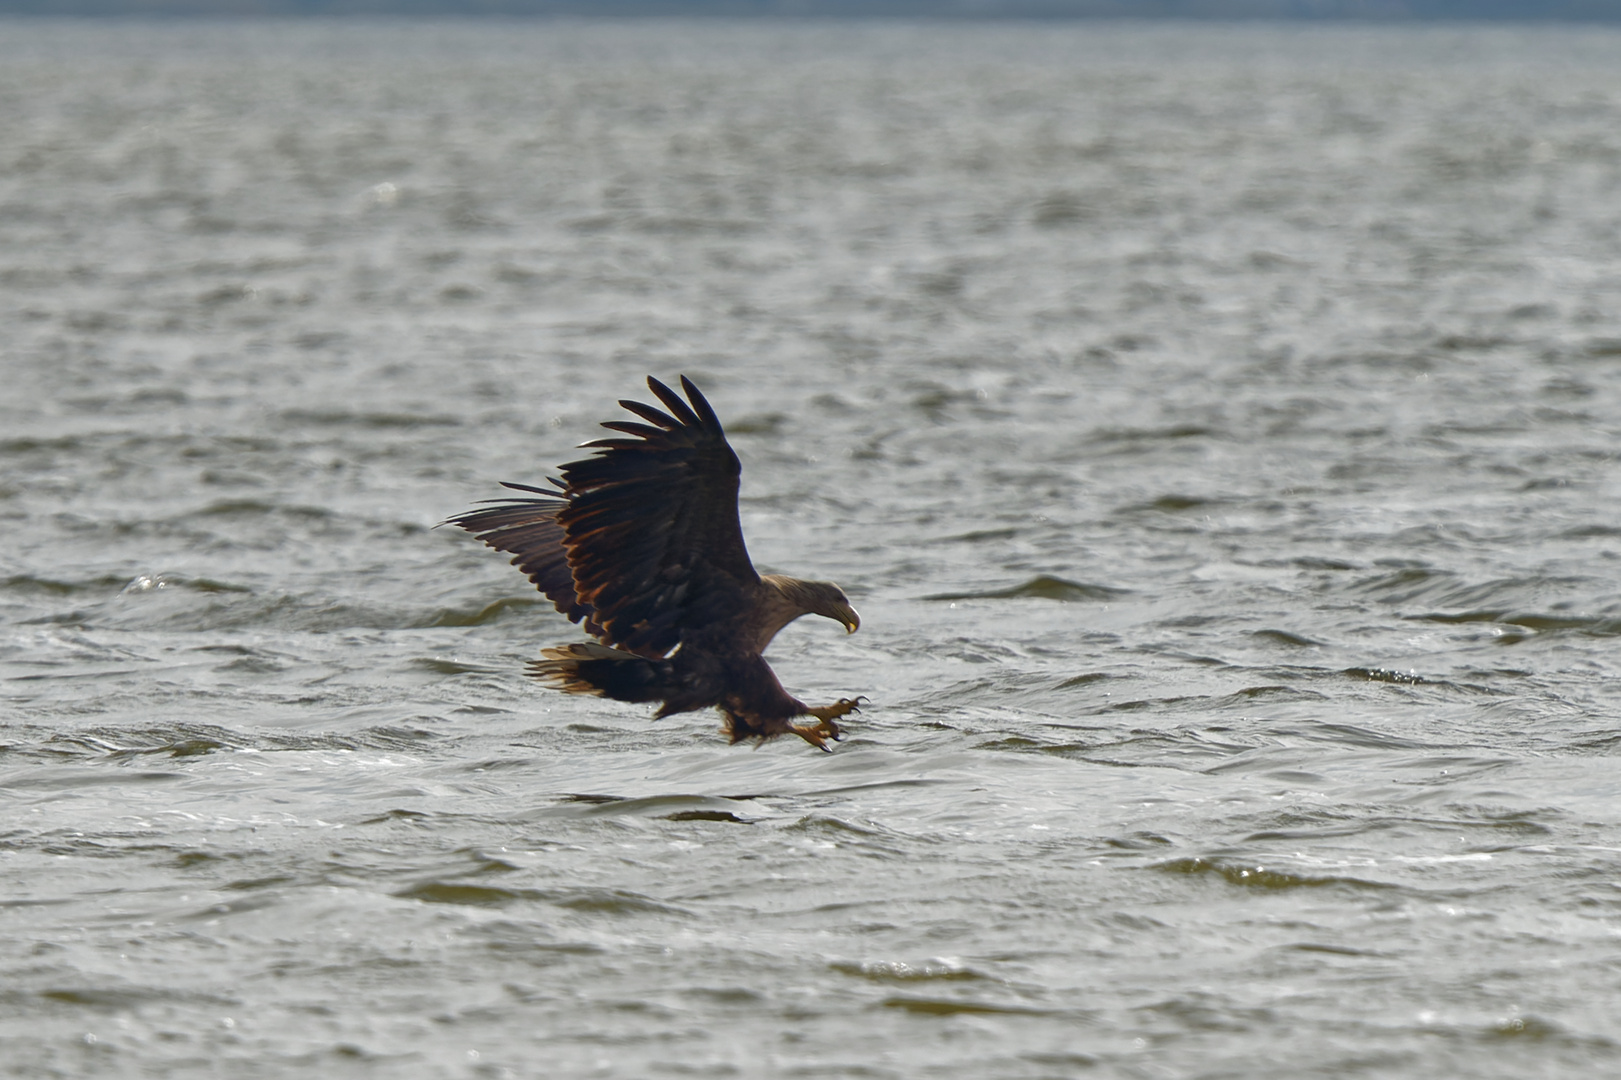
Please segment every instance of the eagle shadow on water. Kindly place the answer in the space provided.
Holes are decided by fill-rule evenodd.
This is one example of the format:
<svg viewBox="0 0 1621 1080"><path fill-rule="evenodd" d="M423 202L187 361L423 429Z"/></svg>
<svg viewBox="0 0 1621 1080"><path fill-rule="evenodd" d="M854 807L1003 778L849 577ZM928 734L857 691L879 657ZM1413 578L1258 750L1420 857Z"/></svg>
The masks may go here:
<svg viewBox="0 0 1621 1080"><path fill-rule="evenodd" d="M688 377L680 377L687 400L651 376L646 383L668 411L625 399L618 403L645 422L609 421L601 425L629 437L588 441L596 455L563 465L549 488L502 482L531 497L508 497L448 519L496 550L512 553L512 561L562 613L598 640L542 649L543 659L528 664L528 673L563 691L631 702L662 702L654 718L711 707L719 708L732 743L793 733L825 752L842 736L837 719L858 710L859 697L812 708L786 692L762 654L779 630L802 615L815 614L836 620L852 634L861 623L841 588L831 583L756 573L745 547L737 508L741 467L711 406Z"/></svg>

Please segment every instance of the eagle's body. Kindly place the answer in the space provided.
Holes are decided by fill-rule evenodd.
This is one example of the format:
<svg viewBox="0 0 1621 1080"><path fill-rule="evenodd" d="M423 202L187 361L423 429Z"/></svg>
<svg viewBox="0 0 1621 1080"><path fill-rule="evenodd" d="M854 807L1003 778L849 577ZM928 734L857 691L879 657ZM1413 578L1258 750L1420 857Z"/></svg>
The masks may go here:
<svg viewBox="0 0 1621 1080"><path fill-rule="evenodd" d="M563 466L551 489L505 484L535 497L513 497L449 519L512 559L563 614L598 640L546 649L529 673L565 691L635 702L662 702L657 717L714 706L720 708L733 742L795 733L823 750L840 735L835 719L856 709L856 702L845 698L830 706L808 707L783 688L761 654L779 630L803 614L820 614L857 630L860 620L837 585L756 573L744 546L737 508L740 466L711 407L691 381L681 378L687 401L652 377L647 384L670 413L631 400L619 403L647 422L611 421L602 425L630 436L586 443L598 453ZM816 717L814 726L791 723L799 715Z"/></svg>

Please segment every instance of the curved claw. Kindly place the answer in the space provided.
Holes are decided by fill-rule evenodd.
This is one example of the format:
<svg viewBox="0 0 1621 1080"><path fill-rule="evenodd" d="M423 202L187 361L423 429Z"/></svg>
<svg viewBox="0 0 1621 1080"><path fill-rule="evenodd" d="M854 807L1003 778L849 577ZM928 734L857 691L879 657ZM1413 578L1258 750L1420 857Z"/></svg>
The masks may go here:
<svg viewBox="0 0 1621 1080"><path fill-rule="evenodd" d="M858 702L850 699L841 699L831 705L815 707L806 709L806 714L814 716L823 721L832 721L851 712L859 712Z"/></svg>
<svg viewBox="0 0 1621 1080"><path fill-rule="evenodd" d="M789 730L802 738L816 748L825 752L832 753L832 748L828 741L842 741L842 729L830 718L820 719L817 724L808 726L790 725Z"/></svg>

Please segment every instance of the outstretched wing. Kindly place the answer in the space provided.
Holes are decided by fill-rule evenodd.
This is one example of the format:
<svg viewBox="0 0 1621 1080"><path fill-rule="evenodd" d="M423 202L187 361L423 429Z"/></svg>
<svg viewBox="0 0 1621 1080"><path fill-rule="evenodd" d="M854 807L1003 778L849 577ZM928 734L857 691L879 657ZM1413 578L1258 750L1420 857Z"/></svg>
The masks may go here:
<svg viewBox="0 0 1621 1080"><path fill-rule="evenodd" d="M585 631L600 638L604 630L593 617L593 607L578 599L564 546L564 529L557 519L559 513L566 505L566 493L505 482L504 487L533 493L543 497L533 498L510 497L502 500L491 500L486 508L469 511L446 521L475 534L487 545L499 551L513 553L512 564L519 567L556 608L574 622L583 622Z"/></svg>
<svg viewBox="0 0 1621 1080"><path fill-rule="evenodd" d="M651 376L647 385L669 411L622 399L619 404L646 422L610 421L601 425L630 437L603 439L584 444L598 453L561 468L567 503L556 512L578 603L590 606L604 643L647 657L661 657L696 632L737 616L751 604L760 580L744 546L738 512L740 465L711 406L686 376L680 379L687 401Z"/></svg>

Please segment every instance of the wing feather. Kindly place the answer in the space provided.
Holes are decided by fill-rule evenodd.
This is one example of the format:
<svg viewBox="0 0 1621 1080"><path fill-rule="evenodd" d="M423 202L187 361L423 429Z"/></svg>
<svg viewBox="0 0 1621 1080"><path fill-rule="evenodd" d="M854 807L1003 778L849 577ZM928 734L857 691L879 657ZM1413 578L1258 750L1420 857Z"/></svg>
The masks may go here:
<svg viewBox="0 0 1621 1080"><path fill-rule="evenodd" d="M699 417L680 396L664 384L650 377L648 381L650 389L654 392L682 425L697 427L705 426ZM689 395L696 395L697 400L702 400L702 396L693 384L683 376L682 381L683 387ZM720 426L705 401L705 407L716 429Z"/></svg>
<svg viewBox="0 0 1621 1080"><path fill-rule="evenodd" d="M604 421L600 426L633 435L643 439L659 437L663 434L663 430L645 425L627 421ZM624 440L611 440L617 442L621 442Z"/></svg>
<svg viewBox="0 0 1621 1080"><path fill-rule="evenodd" d="M620 399L617 404L630 411L662 429L672 431L681 426L680 421L650 405L626 399Z"/></svg>
<svg viewBox="0 0 1621 1080"><path fill-rule="evenodd" d="M691 400L700 421L705 426L711 426L718 429L720 424L717 416L705 397L698 391L696 386L683 374L680 379L683 388Z"/></svg>
<svg viewBox="0 0 1621 1080"><path fill-rule="evenodd" d="M663 656L694 634L746 611L759 581L743 541L737 507L741 467L712 408L688 378L681 381L690 404L658 380L649 377L647 386L671 412L630 400L619 403L653 427L622 421L603 425L634 437L597 440L587 445L597 453L560 469L568 500L557 514L578 603L589 605L606 644L646 656Z"/></svg>
<svg viewBox="0 0 1621 1080"><path fill-rule="evenodd" d="M558 514L568 504L561 498L512 498L507 500L489 500L492 505L453 517L447 521L475 534L483 542L496 550L513 553L512 564L519 567L560 612L594 636L601 637L603 628L594 617L594 608L580 599L575 589L564 543L564 527L558 522ZM503 485L519 490L547 493L544 489L511 483Z"/></svg>

